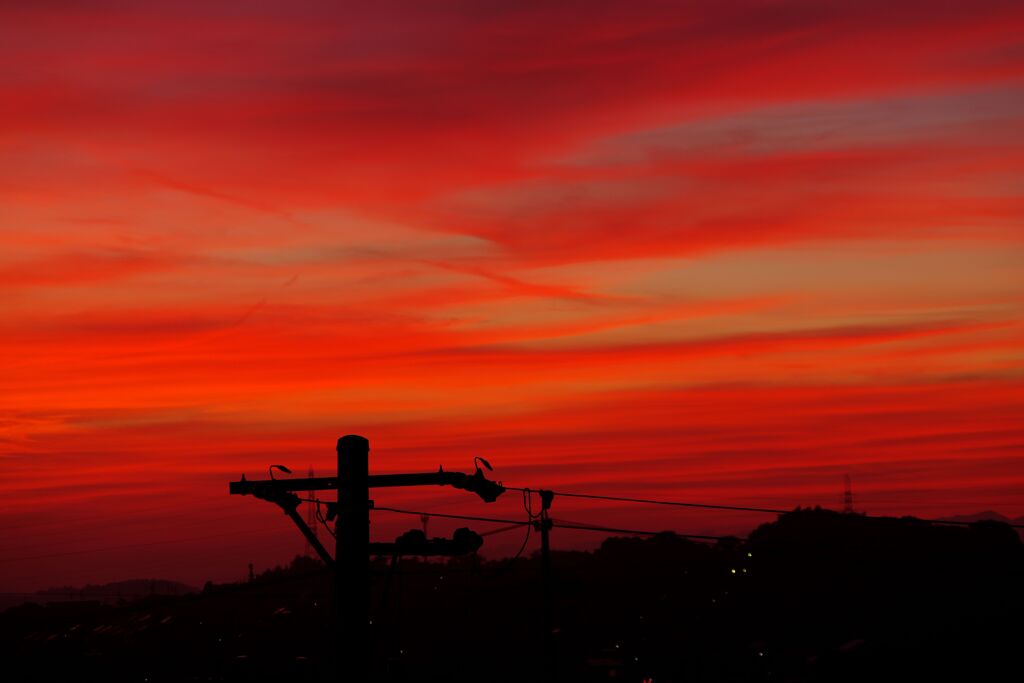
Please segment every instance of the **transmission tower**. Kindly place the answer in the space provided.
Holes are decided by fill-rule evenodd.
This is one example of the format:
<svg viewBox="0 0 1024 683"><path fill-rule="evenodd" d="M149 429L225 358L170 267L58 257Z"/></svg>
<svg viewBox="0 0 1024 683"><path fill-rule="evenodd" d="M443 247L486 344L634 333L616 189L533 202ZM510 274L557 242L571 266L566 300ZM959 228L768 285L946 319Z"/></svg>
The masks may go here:
<svg viewBox="0 0 1024 683"><path fill-rule="evenodd" d="M844 477L844 483L845 483L843 499L843 513L854 513L853 500L853 496L850 476L847 473Z"/></svg>
<svg viewBox="0 0 1024 683"><path fill-rule="evenodd" d="M313 502L307 502L306 511L306 524L311 529L314 538L318 539L318 525L316 513L316 504ZM317 553L311 541L307 539L305 545L304 555L308 558L312 558L317 557ZM314 468L310 466L308 472L308 476L310 479L314 478Z"/></svg>

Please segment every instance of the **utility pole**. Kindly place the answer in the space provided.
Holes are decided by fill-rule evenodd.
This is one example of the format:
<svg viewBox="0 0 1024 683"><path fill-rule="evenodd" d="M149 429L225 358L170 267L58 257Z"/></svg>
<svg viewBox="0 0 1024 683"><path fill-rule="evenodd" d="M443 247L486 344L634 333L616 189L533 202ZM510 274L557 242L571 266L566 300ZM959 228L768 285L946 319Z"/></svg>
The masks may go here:
<svg viewBox="0 0 1024 683"><path fill-rule="evenodd" d="M482 537L467 528L457 529L451 539L442 538L428 539L424 531L414 530L400 536L392 543L370 543L369 514L373 504L369 497L369 488L434 485L454 487L475 493L485 502L493 502L506 491L502 484L487 479L478 464L473 474L444 471L442 467L436 472L368 475L369 441L362 436L347 435L337 441L338 473L337 477L311 477L304 479L276 479L273 474L274 469L290 474L291 470L282 465L270 466L270 480L240 480L229 483L229 494L250 495L277 504L299 529L330 570L335 573L335 602L337 617L337 659L339 679L347 683L363 683L369 678L369 558L371 554L434 556L454 556L474 552L482 546ZM302 501L294 492L330 491L337 491L337 503L327 502L326 522L335 521L336 548L333 558L297 510ZM479 457L474 460L491 469L486 461Z"/></svg>
<svg viewBox="0 0 1024 683"><path fill-rule="evenodd" d="M363 437L354 435L340 437L337 443L338 475L335 588L338 630L339 679L362 682L368 680L367 657L369 651L369 508L368 467L369 441Z"/></svg>

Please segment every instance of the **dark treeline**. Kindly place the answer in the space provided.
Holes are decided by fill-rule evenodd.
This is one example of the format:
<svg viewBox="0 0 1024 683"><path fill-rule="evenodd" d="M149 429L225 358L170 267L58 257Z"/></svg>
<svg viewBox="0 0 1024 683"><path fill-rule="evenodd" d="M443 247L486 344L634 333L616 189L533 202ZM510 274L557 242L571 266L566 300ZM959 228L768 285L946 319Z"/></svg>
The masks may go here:
<svg viewBox="0 0 1024 683"><path fill-rule="evenodd" d="M485 562L474 556L439 562L381 558L373 563L372 600L375 674L379 680L516 681L771 681L1002 680L997 672L1016 669L1024 631L1024 545L1010 526L984 521L965 527L932 525L911 519L870 519L857 515L810 509L794 511L756 529L746 542L695 543L668 534L647 538L609 538L594 552L553 552L554 661L545 656L539 558ZM206 586L201 593L182 597L154 596L123 606L84 602L26 605L0 613L0 652L12 680L342 680L331 627L331 580L320 563L299 557L288 567L266 572L247 583Z"/></svg>

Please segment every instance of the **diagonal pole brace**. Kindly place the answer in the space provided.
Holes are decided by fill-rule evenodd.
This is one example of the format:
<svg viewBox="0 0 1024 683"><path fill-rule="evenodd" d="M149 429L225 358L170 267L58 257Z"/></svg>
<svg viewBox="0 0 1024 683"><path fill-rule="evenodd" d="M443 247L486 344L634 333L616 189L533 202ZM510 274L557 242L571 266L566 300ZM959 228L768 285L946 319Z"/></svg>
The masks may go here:
<svg viewBox="0 0 1024 683"><path fill-rule="evenodd" d="M296 494L271 486L261 486L257 484L253 487L252 496L277 504L295 524L329 569L334 569L335 560L320 542L317 536L297 511L301 501Z"/></svg>

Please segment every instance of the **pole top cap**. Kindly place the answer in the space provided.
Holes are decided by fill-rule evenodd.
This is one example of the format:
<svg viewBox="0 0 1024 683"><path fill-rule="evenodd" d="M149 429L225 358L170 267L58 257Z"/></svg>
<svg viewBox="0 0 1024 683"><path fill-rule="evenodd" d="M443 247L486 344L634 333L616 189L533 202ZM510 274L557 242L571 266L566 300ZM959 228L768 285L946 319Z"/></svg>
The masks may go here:
<svg viewBox="0 0 1024 683"><path fill-rule="evenodd" d="M346 435L339 438L337 442L337 452L359 452L368 453L369 449L369 441L365 437L357 435Z"/></svg>

